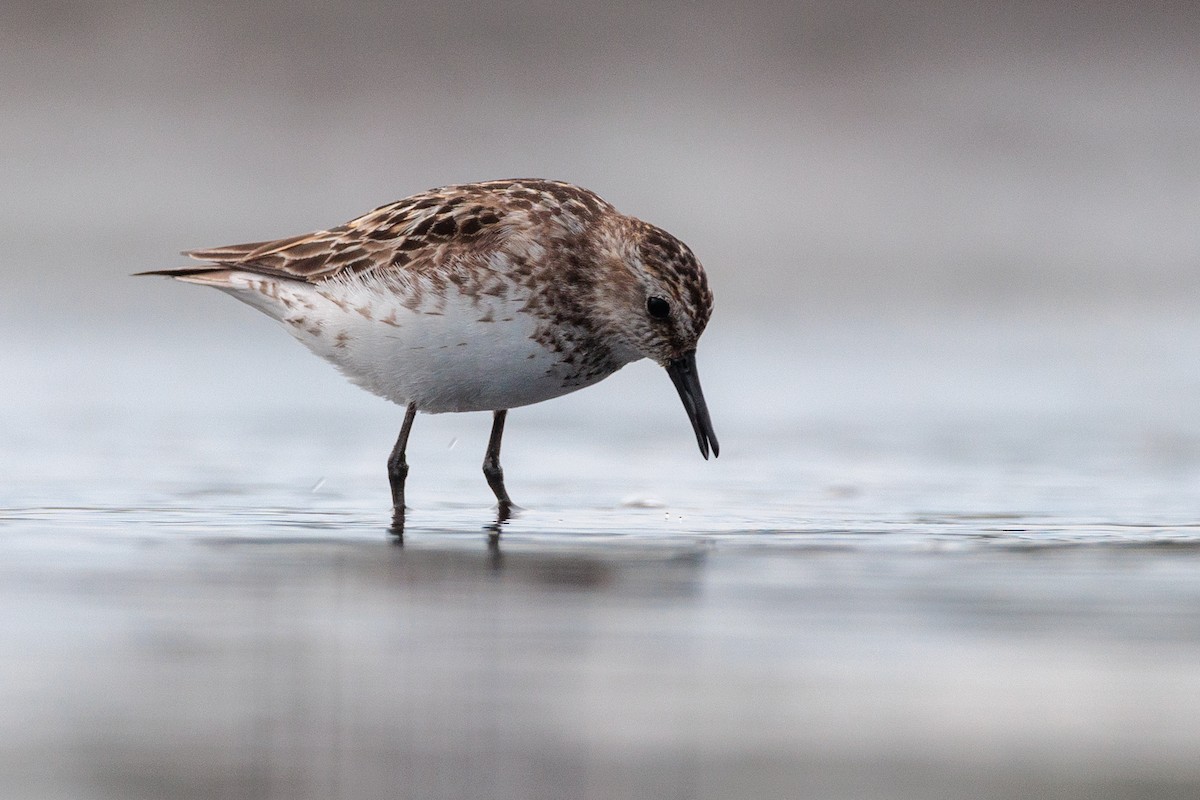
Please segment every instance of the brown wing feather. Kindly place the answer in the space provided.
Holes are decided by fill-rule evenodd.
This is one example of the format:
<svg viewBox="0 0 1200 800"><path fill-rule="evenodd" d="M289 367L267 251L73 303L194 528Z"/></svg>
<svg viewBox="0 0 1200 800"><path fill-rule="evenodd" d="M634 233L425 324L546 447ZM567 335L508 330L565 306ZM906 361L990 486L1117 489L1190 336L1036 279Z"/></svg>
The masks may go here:
<svg viewBox="0 0 1200 800"><path fill-rule="evenodd" d="M220 247L185 251L184 254L194 258L209 261L227 261L231 260L242 261L250 259L257 253L264 254L279 250L312 238L315 234L310 233L283 239L231 245Z"/></svg>
<svg viewBox="0 0 1200 800"><path fill-rule="evenodd" d="M214 248L187 251L183 254L198 260L213 262L224 266L281 277L312 281L325 276L330 258L333 253L332 245L338 240L341 229L334 229L269 241L231 245Z"/></svg>
<svg viewBox="0 0 1200 800"><path fill-rule="evenodd" d="M387 269L411 269L422 263L440 262L459 246L476 244L479 237L494 236L501 221L513 215L542 217L543 222L570 205L573 213L596 214L612 207L592 193L564 183L525 179L450 186L425 192L378 208L337 228L277 240L187 251L185 255L231 268L316 283L335 276Z"/></svg>

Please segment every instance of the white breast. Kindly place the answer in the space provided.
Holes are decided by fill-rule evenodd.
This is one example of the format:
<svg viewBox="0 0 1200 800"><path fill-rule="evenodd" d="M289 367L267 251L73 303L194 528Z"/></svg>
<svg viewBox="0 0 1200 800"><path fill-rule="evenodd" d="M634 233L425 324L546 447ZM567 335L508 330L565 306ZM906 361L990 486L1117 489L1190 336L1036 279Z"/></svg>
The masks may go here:
<svg viewBox="0 0 1200 800"><path fill-rule="evenodd" d="M556 397L602 379L604 374L586 383L568 382L560 357L533 339L538 321L522 309L527 298L515 288L504 296L463 296L451 285L447 294L418 279L398 294L396 286L355 278L316 285L235 272L224 290L281 321L292 335L314 352L333 363L356 385L401 405L416 403L419 410L431 413L494 410L518 407Z"/></svg>

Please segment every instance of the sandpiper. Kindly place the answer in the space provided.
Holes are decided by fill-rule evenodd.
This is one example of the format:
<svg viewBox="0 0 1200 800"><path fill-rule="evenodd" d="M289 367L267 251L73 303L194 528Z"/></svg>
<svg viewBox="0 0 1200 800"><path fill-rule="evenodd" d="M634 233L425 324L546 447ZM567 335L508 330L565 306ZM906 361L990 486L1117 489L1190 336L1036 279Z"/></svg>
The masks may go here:
<svg viewBox="0 0 1200 800"><path fill-rule="evenodd" d="M560 396L595 383L635 360L650 358L666 368L683 402L704 458L720 452L696 371L696 346L710 316L713 299L700 263L684 243L657 227L621 213L592 192L569 183L537 179L512 179L449 186L430 190L381 207L338 227L289 238L184 252L205 264L143 273L216 287L278 320L296 339L337 367L350 381L407 409L387 466L395 518L402 522L405 505L406 445L416 413L493 411L493 423L482 470L504 516L512 507L500 465L500 446L507 410Z"/></svg>

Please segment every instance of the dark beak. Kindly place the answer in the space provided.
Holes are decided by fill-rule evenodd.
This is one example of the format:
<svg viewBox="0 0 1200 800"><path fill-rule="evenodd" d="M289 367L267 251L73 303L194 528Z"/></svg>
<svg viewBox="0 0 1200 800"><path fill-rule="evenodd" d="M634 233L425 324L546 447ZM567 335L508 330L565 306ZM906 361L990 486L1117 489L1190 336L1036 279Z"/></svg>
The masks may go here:
<svg viewBox="0 0 1200 800"><path fill-rule="evenodd" d="M714 457L719 456L719 447L701 388L696 367L695 350L670 361L666 368L680 396L694 429L703 458L708 459L710 445Z"/></svg>

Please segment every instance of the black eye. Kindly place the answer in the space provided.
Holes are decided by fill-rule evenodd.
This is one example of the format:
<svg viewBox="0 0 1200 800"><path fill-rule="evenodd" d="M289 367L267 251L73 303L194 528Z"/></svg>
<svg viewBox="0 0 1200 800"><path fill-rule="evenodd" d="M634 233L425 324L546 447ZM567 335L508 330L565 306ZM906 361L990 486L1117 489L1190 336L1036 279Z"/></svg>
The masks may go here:
<svg viewBox="0 0 1200 800"><path fill-rule="evenodd" d="M652 296L647 299L647 310L650 316L659 319L666 319L670 314L670 305L668 301L660 297Z"/></svg>

